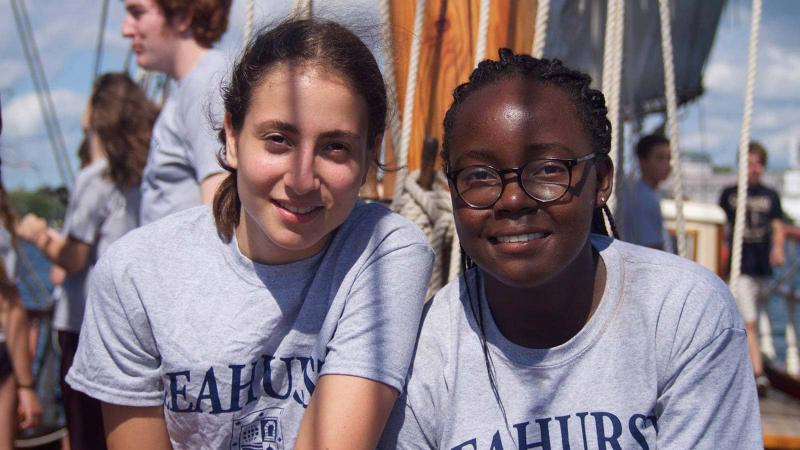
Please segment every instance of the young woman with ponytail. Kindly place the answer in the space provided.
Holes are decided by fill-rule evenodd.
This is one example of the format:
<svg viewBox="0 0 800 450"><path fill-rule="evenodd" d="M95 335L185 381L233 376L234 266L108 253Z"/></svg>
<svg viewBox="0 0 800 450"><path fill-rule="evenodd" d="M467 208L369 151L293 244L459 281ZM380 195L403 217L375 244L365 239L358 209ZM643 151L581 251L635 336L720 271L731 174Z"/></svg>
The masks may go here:
<svg viewBox="0 0 800 450"><path fill-rule="evenodd" d="M111 449L281 448L286 449L373 449L406 378L434 256L420 230L382 205L361 203L357 195L380 148L387 113L385 88L377 63L367 47L353 33L337 23L297 19L260 33L246 48L223 92L225 113L220 160L229 174L217 192L212 209L198 206L136 230L115 244L100 261L94 273L78 356L67 379L73 387L102 401L108 444Z"/></svg>
<svg viewBox="0 0 800 450"><path fill-rule="evenodd" d="M87 295L87 283L91 279L96 261L113 242L138 225L138 211L141 195L139 186L148 153L151 130L158 113L157 107L149 100L139 86L124 73L103 74L95 80L88 104L83 117L83 125L88 143L88 164L81 169L70 194L63 231L59 232L49 227L45 220L32 214L24 216L16 228L20 238L30 241L52 262L67 272L62 286L63 295L56 305L52 327L57 330L61 354L61 389L71 450L100 450L105 448L100 405L96 400L70 387L64 380L77 350Z"/></svg>

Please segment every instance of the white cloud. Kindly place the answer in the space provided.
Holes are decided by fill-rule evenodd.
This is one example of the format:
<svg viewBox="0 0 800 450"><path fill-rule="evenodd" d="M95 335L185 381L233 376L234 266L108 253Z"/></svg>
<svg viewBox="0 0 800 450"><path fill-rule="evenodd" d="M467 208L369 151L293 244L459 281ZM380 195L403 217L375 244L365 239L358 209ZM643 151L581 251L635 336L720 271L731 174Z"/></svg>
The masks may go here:
<svg viewBox="0 0 800 450"><path fill-rule="evenodd" d="M10 88L15 83L28 72L26 65L21 61L4 61L2 64L2 70L0 70L0 91Z"/></svg>
<svg viewBox="0 0 800 450"><path fill-rule="evenodd" d="M745 78L744 73L741 67L729 62L719 61L710 63L705 73L705 83L709 92L724 94L736 94L741 95L745 85Z"/></svg>
<svg viewBox="0 0 800 450"><path fill-rule="evenodd" d="M800 100L800 52L784 43L784 46L773 45L764 49L760 70L759 83L756 93L767 98Z"/></svg>
<svg viewBox="0 0 800 450"><path fill-rule="evenodd" d="M12 99L8 104L4 106L3 116L4 122L4 134L9 140L31 137L44 133L44 123L37 97L34 92L30 92ZM67 121L79 120L83 111L86 100L85 96L75 91L67 89L57 89L50 92L56 113L62 126Z"/></svg>

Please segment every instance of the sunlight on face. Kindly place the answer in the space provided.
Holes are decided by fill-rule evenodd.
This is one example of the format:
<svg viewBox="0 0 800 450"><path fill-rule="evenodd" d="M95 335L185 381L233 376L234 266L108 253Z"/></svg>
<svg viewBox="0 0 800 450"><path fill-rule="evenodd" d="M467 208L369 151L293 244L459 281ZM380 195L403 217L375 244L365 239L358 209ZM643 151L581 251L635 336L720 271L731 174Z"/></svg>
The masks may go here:
<svg viewBox="0 0 800 450"><path fill-rule="evenodd" d="M367 106L363 97L353 91L343 79L312 66L282 64L270 69L253 93L241 130L235 132L227 119L226 127L228 164L237 169L237 182L242 211L236 234L242 253L256 261L274 264L295 261L312 256L324 248L335 229L345 221L355 205L359 189L365 178L371 153L367 143Z"/></svg>

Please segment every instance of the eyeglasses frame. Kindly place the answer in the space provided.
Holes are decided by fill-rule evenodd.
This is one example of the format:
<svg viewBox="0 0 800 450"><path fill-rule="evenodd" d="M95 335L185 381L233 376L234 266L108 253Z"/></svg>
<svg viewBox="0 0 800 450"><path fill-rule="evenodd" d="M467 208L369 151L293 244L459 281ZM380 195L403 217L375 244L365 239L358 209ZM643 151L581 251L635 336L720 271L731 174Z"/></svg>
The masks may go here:
<svg viewBox="0 0 800 450"><path fill-rule="evenodd" d="M591 160L601 155L597 152L593 152L581 157L569 159L559 158L542 158L530 160L521 166L513 168L499 169L487 164L481 164L471 165L454 171L446 170L445 174L459 197L470 209L481 210L492 208L503 195L506 185L515 180L528 197L544 204L554 202L560 200L569 190L569 188L572 184L572 169L582 162ZM568 186L561 195L554 199L550 200L541 200L533 196L525 187L522 181L522 174L525 168L532 163L541 161L558 161L563 163L567 166L568 174ZM458 175L464 171L474 167L485 167L497 172L500 177L501 183L501 189L499 195L490 205L481 207L475 206L467 201L462 195L458 188L457 179ZM517 176L508 178L504 175L513 173Z"/></svg>

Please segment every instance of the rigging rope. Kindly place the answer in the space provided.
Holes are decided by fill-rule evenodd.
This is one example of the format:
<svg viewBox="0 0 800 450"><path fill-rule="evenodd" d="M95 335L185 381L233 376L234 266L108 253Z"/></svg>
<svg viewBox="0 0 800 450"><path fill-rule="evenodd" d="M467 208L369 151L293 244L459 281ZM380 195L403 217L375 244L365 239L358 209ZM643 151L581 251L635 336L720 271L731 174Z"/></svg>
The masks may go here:
<svg viewBox="0 0 800 450"><path fill-rule="evenodd" d="M26 61L34 86L53 155L62 182L69 191L72 187L74 176L66 151L63 137L52 100L49 88L32 31L26 8L22 0L11 0L14 17Z"/></svg>
<svg viewBox="0 0 800 450"><path fill-rule="evenodd" d="M394 56L394 50L392 38L391 0L381 0L380 7L382 36L383 40L384 66L384 77L386 81L388 101L390 110L389 121L393 148L396 153L400 147L401 125L400 113L398 108L397 93L397 86L395 73Z"/></svg>
<svg viewBox="0 0 800 450"><path fill-rule="evenodd" d="M659 5L662 45L662 53L664 73L665 91L670 148L671 154L670 163L673 176L673 194L676 210L676 231L678 256L687 257L685 223L683 200L683 187L681 170L677 110L677 100L674 69L674 61L671 31L671 18L669 0L659 0Z"/></svg>
<svg viewBox="0 0 800 450"><path fill-rule="evenodd" d="M74 181L74 175L68 154L60 125L53 102L43 65L34 36L28 13L27 8L23 0L18 0L24 27L27 35L34 62L34 68L38 71L41 85L44 89L44 99L48 106L50 112L49 119L54 130L54 134L60 147L60 154L64 164L65 170L68 176L69 185L65 186L69 191Z"/></svg>
<svg viewBox="0 0 800 450"><path fill-rule="evenodd" d="M743 121L740 136L738 157L739 161L739 167L736 206L731 257L731 268L730 285L735 295L739 294L739 281L741 269L742 243L745 225L745 218L747 194L748 148L750 137L753 103L757 66L757 55L760 27L762 4L761 0L753 0L750 37L748 55L748 68L744 104Z"/></svg>
<svg viewBox="0 0 800 450"><path fill-rule="evenodd" d="M396 164L398 168L396 179L394 194L395 201L399 198L403 191L405 179L407 175L407 160L413 122L415 101L415 97L419 66L420 53L426 5L426 0L417 0L415 5L413 36L410 52L410 58L406 80L406 90L404 99L400 147L395 149L396 157Z"/></svg>
<svg viewBox="0 0 800 450"><path fill-rule="evenodd" d="M295 0L294 11L295 16L304 19L311 19L313 12L313 0Z"/></svg>
<svg viewBox="0 0 800 450"><path fill-rule="evenodd" d="M100 69L102 63L103 49L104 35L108 12L108 0L103 0L97 39L95 53L95 59L93 75L93 80L99 75Z"/></svg>
<svg viewBox="0 0 800 450"><path fill-rule="evenodd" d="M490 0L481 0L479 7L479 21L475 52L474 67L475 67L485 58L486 54L490 13Z"/></svg>
<svg viewBox="0 0 800 450"><path fill-rule="evenodd" d="M253 33L254 11L254 6L255 0L247 0L245 20L243 41L245 46L249 44Z"/></svg>
<svg viewBox="0 0 800 450"><path fill-rule="evenodd" d="M624 49L624 21L625 5L624 0L609 0L607 5L606 28L605 32L602 88L607 100L609 121L612 125L611 144L609 155L612 161L618 168L616 172L621 173L619 149L620 136L622 132L620 125L621 121L620 106L620 87L622 80L622 65ZM608 199L608 207L615 212L615 207L620 194L615 190Z"/></svg>
<svg viewBox="0 0 800 450"><path fill-rule="evenodd" d="M543 56L545 47L550 5L549 0L538 0L537 5L537 10L536 14L534 36L532 48L532 56L541 59Z"/></svg>

